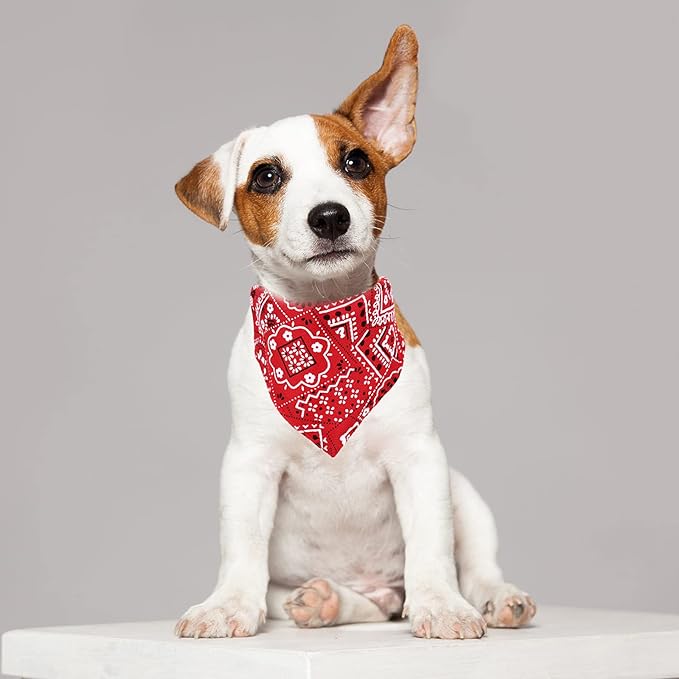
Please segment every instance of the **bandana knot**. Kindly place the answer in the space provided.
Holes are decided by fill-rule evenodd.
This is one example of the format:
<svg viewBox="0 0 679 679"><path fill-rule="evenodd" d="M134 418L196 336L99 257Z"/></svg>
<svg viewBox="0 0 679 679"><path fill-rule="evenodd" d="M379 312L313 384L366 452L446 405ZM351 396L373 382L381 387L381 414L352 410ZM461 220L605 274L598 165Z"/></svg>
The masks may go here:
<svg viewBox="0 0 679 679"><path fill-rule="evenodd" d="M321 305L296 304L275 296L261 286L252 287L251 306L254 325L254 351L273 404L291 426L332 457L336 455L368 414L397 381L403 366L405 343L395 321L395 307L389 281L382 277L377 280L373 287L357 296Z"/></svg>

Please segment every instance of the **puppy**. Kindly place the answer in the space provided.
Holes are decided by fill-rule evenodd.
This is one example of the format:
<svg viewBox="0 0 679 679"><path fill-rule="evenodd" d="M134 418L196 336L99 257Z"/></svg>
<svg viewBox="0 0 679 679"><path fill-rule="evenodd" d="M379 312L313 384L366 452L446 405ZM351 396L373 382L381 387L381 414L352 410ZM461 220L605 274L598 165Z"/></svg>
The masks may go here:
<svg viewBox="0 0 679 679"><path fill-rule="evenodd" d="M396 325L386 357L394 367L391 381L362 420L338 437L339 455L327 456L304 430L294 428L273 401L278 372L267 378L257 322L249 312L234 344L228 375L233 424L221 475L221 565L215 589L206 600L190 608L177 623L176 634L183 637L229 637L254 635L267 618L289 618L302 628L384 620L407 615L414 636L468 639L483 637L487 626L516 627L529 623L537 608L527 593L504 581L496 559L496 534L492 514L477 492L461 474L451 469L432 422L429 373L423 348L397 306L385 307L384 328ZM346 299L357 300L369 290L387 300L389 286L374 274L375 254L386 216L385 174L408 156L414 146L418 43L413 29L404 25L394 31L380 69L359 85L331 115L301 115L245 131L198 164L176 186L177 195L187 207L204 220L223 230L234 207L252 252L253 264L265 299L302 312ZM324 349L320 340L313 351Z"/></svg>

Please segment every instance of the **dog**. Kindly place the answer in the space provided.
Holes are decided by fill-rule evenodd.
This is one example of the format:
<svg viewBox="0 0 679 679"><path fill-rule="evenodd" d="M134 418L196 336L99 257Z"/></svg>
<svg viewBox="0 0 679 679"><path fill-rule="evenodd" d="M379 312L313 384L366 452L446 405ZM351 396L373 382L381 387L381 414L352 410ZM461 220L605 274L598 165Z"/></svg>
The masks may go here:
<svg viewBox="0 0 679 679"><path fill-rule="evenodd" d="M220 506L221 564L214 593L187 611L175 626L179 637L240 637L255 635L267 618L289 618L299 627L319 627L408 617L413 635L426 638L471 639L484 636L487 626L517 627L529 624L537 609L530 595L504 580L496 560L497 540L492 513L468 480L450 467L432 421L429 374L423 346L397 306L392 312L405 348L399 378L359 425L335 457L327 456L282 417L273 402L253 345L257 340L254 321L249 313L233 345L228 375L233 428L222 465ZM295 116L245 131L198 164L175 186L178 197L194 214L223 230L234 208L252 253L252 260L262 291L301 308L355 297L379 283L374 270L375 254L386 216L385 174L409 156L416 139L415 111L418 76L418 42L412 27L401 25L390 39L381 68L359 85L332 114Z"/></svg>

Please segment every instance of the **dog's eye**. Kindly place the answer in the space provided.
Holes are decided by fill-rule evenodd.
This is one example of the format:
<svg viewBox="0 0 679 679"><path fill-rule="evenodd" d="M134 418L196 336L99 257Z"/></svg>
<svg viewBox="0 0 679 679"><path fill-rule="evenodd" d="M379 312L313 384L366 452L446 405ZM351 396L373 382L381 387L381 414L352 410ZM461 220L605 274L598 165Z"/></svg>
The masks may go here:
<svg viewBox="0 0 679 679"><path fill-rule="evenodd" d="M352 178L355 179L362 179L366 177L372 169L367 155L359 149L356 149L351 151L345 156L343 168L344 172Z"/></svg>
<svg viewBox="0 0 679 679"><path fill-rule="evenodd" d="M269 164L258 167L255 171L251 181L250 188L255 191L261 193L270 194L276 192L282 183L282 173L279 167Z"/></svg>

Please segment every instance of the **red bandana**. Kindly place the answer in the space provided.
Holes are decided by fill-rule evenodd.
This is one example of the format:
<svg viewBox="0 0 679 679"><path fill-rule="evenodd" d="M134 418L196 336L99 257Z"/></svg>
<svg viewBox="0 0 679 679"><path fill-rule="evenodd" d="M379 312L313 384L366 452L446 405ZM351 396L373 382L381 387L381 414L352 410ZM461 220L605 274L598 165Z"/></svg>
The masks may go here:
<svg viewBox="0 0 679 679"><path fill-rule="evenodd" d="M251 306L254 324L254 341L255 355L262 372L273 403L288 423L333 458L368 414L397 381L403 366L405 343L396 323L394 302L389 281L381 277L373 287L358 296L317 306L293 303L274 296L261 286L252 287Z"/></svg>

